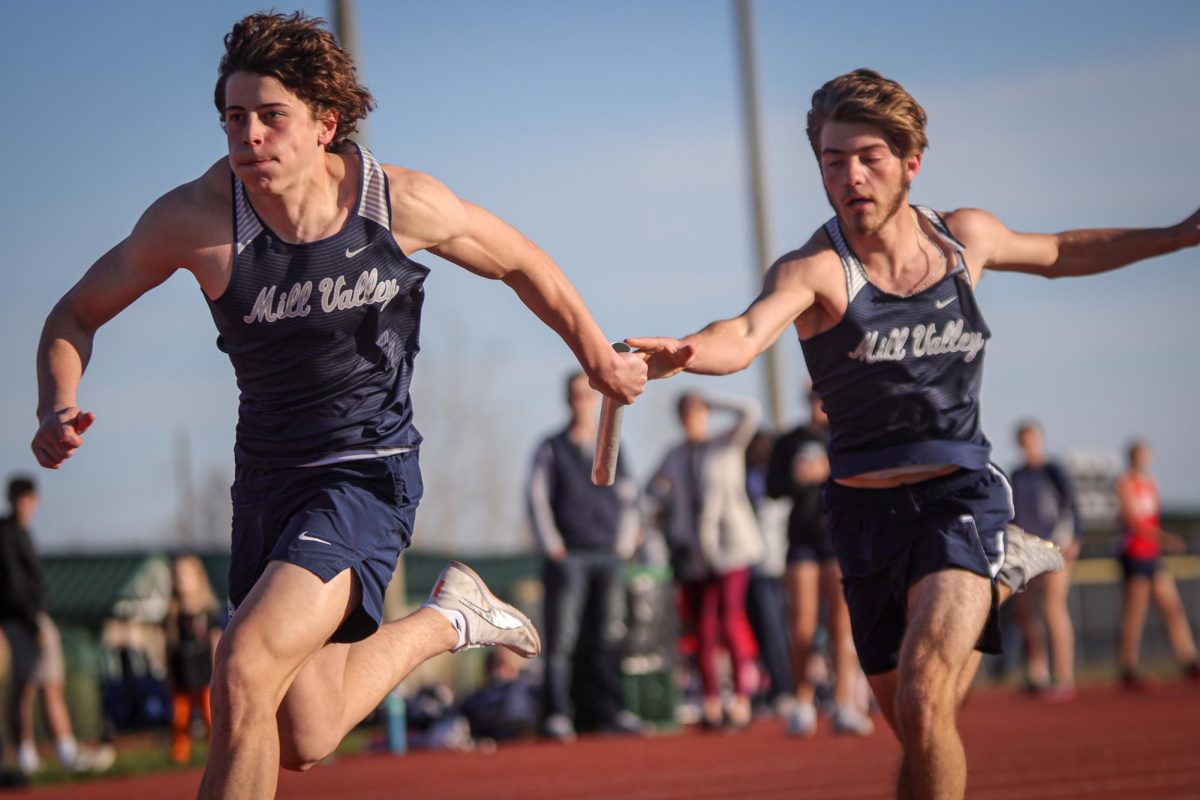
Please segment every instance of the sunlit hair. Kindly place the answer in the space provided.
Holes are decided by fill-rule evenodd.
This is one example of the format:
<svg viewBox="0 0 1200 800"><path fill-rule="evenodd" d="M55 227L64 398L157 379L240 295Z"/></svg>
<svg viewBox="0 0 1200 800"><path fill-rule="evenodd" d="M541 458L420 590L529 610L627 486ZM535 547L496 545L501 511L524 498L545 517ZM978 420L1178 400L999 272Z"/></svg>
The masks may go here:
<svg viewBox="0 0 1200 800"><path fill-rule="evenodd" d="M338 121L335 136L326 149L337 149L357 128L357 124L376 106L372 95L357 82L356 72L351 56L339 46L332 33L322 28L325 20L296 12L290 15L261 13L250 15L239 21L225 37L225 53L221 60L214 98L218 112L224 115L226 82L231 74L241 71L274 78L308 105L317 118L329 111L336 111Z"/></svg>
<svg viewBox="0 0 1200 800"><path fill-rule="evenodd" d="M898 82L889 79L870 69L858 69L829 81L813 94L812 106L807 116L807 134L815 155L820 159L820 137L823 126L828 122L858 123L880 128L885 139L899 152L901 157L908 157L924 151L929 146L925 130L927 119L924 109Z"/></svg>

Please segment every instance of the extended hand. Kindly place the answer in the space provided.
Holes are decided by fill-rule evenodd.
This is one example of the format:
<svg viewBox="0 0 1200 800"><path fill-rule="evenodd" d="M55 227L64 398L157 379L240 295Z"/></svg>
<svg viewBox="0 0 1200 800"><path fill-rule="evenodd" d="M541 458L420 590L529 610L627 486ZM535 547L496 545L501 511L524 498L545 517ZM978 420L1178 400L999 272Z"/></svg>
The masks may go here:
<svg viewBox="0 0 1200 800"><path fill-rule="evenodd" d="M83 412L74 407L68 407L55 412L49 412L42 417L40 426L31 444L33 452L38 461L43 467L56 469L83 444L82 434L95 422L95 415L89 412Z"/></svg>
<svg viewBox="0 0 1200 800"><path fill-rule="evenodd" d="M1178 225L1182 230L1182 235L1185 242L1185 246L1193 246L1200 245L1200 209Z"/></svg>
<svg viewBox="0 0 1200 800"><path fill-rule="evenodd" d="M647 379L647 367L643 359L632 353L614 353L613 365L606 377L592 376L589 381L593 388L623 404L631 404L644 390Z"/></svg>
<svg viewBox="0 0 1200 800"><path fill-rule="evenodd" d="M695 358L695 351L692 345L684 343L679 340L665 337L627 338L626 343L637 349L637 354L645 359L650 380L670 377L686 369Z"/></svg>

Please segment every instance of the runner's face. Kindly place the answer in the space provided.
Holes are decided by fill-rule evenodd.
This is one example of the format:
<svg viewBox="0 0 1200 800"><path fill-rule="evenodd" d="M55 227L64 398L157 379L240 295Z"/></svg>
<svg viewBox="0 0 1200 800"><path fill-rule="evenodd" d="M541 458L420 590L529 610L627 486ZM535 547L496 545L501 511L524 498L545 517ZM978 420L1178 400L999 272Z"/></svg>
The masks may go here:
<svg viewBox="0 0 1200 800"><path fill-rule="evenodd" d="M227 80L225 90L226 106L223 121L226 132L231 168L244 183L259 188L269 188L272 182L297 173L307 164L323 155L325 146L332 138L335 126L331 120L317 120L309 106L274 78L246 72L235 72Z"/></svg>
<svg viewBox="0 0 1200 800"><path fill-rule="evenodd" d="M919 170L921 157L919 153L904 159L889 143L878 128L859 123L829 122L822 127L820 138L820 166L826 195L844 227L849 227L861 235L875 235L907 202L908 187Z"/></svg>

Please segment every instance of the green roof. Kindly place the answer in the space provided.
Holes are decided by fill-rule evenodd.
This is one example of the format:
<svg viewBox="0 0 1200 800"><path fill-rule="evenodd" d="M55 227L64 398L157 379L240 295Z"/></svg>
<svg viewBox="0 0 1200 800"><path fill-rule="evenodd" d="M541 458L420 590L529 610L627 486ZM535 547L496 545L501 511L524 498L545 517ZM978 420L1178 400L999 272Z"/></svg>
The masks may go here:
<svg viewBox="0 0 1200 800"><path fill-rule="evenodd" d="M117 610L122 601L138 600L145 595L156 574L171 557L169 553L147 551L99 554L46 555L42 557L48 592L48 611L57 620L97 628L106 620L119 615ZM404 555L406 589L410 600L422 601L429 592L446 561L456 558L464 560L483 577L498 594L509 595L514 586L526 580L541 578L541 556L534 554L476 556L410 551ZM227 552L198 553L217 597L222 601L227 597L229 556Z"/></svg>

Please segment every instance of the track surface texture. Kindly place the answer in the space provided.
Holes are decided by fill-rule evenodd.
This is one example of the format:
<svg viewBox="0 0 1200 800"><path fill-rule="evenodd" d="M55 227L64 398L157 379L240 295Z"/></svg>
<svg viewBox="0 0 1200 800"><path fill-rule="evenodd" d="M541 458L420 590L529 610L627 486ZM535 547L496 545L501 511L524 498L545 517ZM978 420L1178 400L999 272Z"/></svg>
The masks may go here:
<svg viewBox="0 0 1200 800"><path fill-rule="evenodd" d="M617 798L624 800L698 800L705 798L812 798L819 800L890 797L899 748L882 723L873 738L855 739L832 736L824 719L816 737L807 740L787 739L778 720L763 720L737 736L690 731L643 738L583 738L570 745L530 742L502 746L494 753L414 753L402 758L378 755L347 757L304 774L283 773L279 787L279 798L374 800L378 798L452 798L466 800ZM960 717L971 771L967 796L973 800L1036 800L1040 798L1138 799L1200 798L1200 686L1170 681L1135 695L1106 687L1084 688L1073 703L1054 705L995 688L974 693ZM192 771L128 779L112 779L10 794L5 797L167 800L194 797L200 774Z"/></svg>

